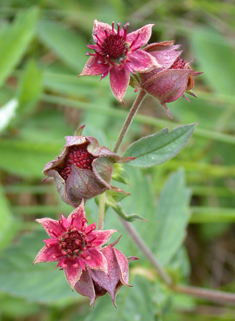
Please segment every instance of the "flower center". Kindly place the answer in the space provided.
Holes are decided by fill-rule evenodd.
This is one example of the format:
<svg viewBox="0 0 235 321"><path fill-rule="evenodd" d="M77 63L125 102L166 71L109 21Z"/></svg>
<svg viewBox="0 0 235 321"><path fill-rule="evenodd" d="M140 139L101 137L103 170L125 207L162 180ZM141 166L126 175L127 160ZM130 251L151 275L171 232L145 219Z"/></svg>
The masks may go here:
<svg viewBox="0 0 235 321"><path fill-rule="evenodd" d="M83 143L85 144L69 147L69 152L65 159L63 167L63 169L59 171L60 174L64 180L68 180L67 179L71 172L71 166L74 165L82 169L85 169L92 170L92 161L93 161L95 157L88 152L87 149L88 143Z"/></svg>
<svg viewBox="0 0 235 321"><path fill-rule="evenodd" d="M111 60L115 60L122 57L124 55L125 55L126 50L126 46L125 37L118 34L111 34L106 38L105 38L102 44L101 50L102 50L103 55L108 56Z"/></svg>
<svg viewBox="0 0 235 321"><path fill-rule="evenodd" d="M186 61L185 61L180 57L179 56L170 68L171 69L184 69L185 65L186 65Z"/></svg>
<svg viewBox="0 0 235 321"><path fill-rule="evenodd" d="M76 256L80 254L86 247L86 243L85 236L76 229L77 228L71 227L73 228L68 228L68 230L62 235L58 238L60 249L61 247L62 253L63 255L68 256Z"/></svg>

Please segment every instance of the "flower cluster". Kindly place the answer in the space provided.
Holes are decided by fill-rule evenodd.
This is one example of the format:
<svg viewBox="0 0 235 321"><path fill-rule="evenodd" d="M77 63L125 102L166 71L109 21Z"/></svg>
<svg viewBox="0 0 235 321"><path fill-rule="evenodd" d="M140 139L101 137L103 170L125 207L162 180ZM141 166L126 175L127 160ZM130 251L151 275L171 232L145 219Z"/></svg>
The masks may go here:
<svg viewBox="0 0 235 321"><path fill-rule="evenodd" d="M136 88L137 91L142 89L159 100L171 118L171 115L166 103L175 101L182 96L188 100L184 93L186 93L196 96L192 89L194 85L194 77L202 73L200 72L195 72L188 63L181 58L182 51L178 50L181 45L174 45L174 41L167 41L146 45L151 36L152 24L149 24L131 33L127 33L129 23L126 23L122 28L118 22L117 27L117 32L114 28L114 23L111 25L94 20L93 35L94 44L87 47L95 52L86 54L90 56L80 76L101 75L101 79L110 74L110 82L111 90L118 100L122 102L127 88L129 84Z"/></svg>
<svg viewBox="0 0 235 321"><path fill-rule="evenodd" d="M72 289L89 298L94 306L96 298L109 293L115 306L115 298L120 288L124 285L129 286L129 262L138 259L134 257L127 257L115 247L117 241L105 246L116 229L96 230L96 223L88 225L84 207L85 201L109 190L116 192L126 193L121 189L111 185L111 181L114 163L128 162L134 158L121 157L104 146L100 146L96 138L82 135L84 125L76 131L75 136L66 136L66 144L60 154L53 160L47 163L43 171L47 179L54 178L59 193L63 201L75 208L67 219L62 215L59 221L48 218L36 220L44 227L50 238L45 240L45 245L36 256L34 263L58 261L57 267L64 270L65 276ZM158 99L171 118L170 112L166 104L176 100L182 96L188 100L184 93L197 97L193 91L194 79L201 72L195 72L181 56L180 45L175 45L173 40L146 45L150 38L153 24L149 24L131 33L127 33L129 22L122 26L118 23L115 31L114 24L110 25L94 20L93 36L94 44L87 47L95 52L87 54L89 58L80 76L101 75L101 79L110 74L110 84L112 92L121 103L129 84L137 91L141 90ZM117 142L120 144L131 122L132 118L128 116ZM116 198L121 199L120 195L116 193Z"/></svg>
<svg viewBox="0 0 235 321"><path fill-rule="evenodd" d="M166 42L154 43L149 45L144 48L148 52L158 60L161 65L161 68L155 68L151 71L146 73L139 73L138 78L136 78L136 84L137 86L136 91L143 89L149 94L158 99L169 115L171 117L172 117L166 103L172 102L183 96L187 101L191 102L184 93L188 93L196 98L196 94L192 91L194 84L194 77L202 73L200 72L196 72L190 68L190 64L183 60L181 56L182 52L178 50L181 45L174 45L174 41L164 41Z"/></svg>

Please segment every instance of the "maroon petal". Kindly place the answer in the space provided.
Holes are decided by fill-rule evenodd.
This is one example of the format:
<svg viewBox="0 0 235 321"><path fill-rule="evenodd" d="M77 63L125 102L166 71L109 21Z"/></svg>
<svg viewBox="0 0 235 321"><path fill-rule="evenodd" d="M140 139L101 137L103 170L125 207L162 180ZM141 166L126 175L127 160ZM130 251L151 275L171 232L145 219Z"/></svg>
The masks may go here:
<svg viewBox="0 0 235 321"><path fill-rule="evenodd" d="M106 73L110 68L109 66L105 61L102 56L98 55L97 56L93 56L89 58L81 73L78 77L85 76L91 76L102 75Z"/></svg>
<svg viewBox="0 0 235 321"><path fill-rule="evenodd" d="M138 48L143 46L147 43L151 36L152 32L152 27L155 25L153 24L149 24L131 33L127 34L127 41L131 46L132 42L133 44L131 47L132 50L138 49Z"/></svg>
<svg viewBox="0 0 235 321"><path fill-rule="evenodd" d="M48 235L52 238L56 238L61 235L64 231L64 230L60 223L57 221L53 219L49 218L43 218L41 219L36 219L36 221L42 225L46 231Z"/></svg>
<svg viewBox="0 0 235 321"><path fill-rule="evenodd" d="M91 301L89 305L94 304L96 297L96 295L94 285L89 272L88 270L84 271L83 271L80 278L74 286L76 291L80 294L84 296L89 297Z"/></svg>
<svg viewBox="0 0 235 321"><path fill-rule="evenodd" d="M121 69L120 70L118 66L114 66L110 71L110 86L113 93L117 99L121 102L123 102L123 98L129 84L130 78L129 70L128 69L124 67Z"/></svg>
<svg viewBox="0 0 235 321"><path fill-rule="evenodd" d="M85 263L89 268L97 270L101 270L105 272L107 272L107 261L105 257L102 252L97 249L93 248L91 248L83 251L83 258Z"/></svg>
<svg viewBox="0 0 235 321"><path fill-rule="evenodd" d="M77 260L78 259L66 258L64 262L64 267L62 266L64 270L66 278L70 285L72 289L72 291L76 283L79 279L81 275L82 271L82 269L78 263Z"/></svg>
<svg viewBox="0 0 235 321"><path fill-rule="evenodd" d="M34 264L45 262L52 262L56 261L62 256L61 251L59 247L59 245L52 245L49 247L46 246L41 249L37 255L33 263Z"/></svg>
<svg viewBox="0 0 235 321"><path fill-rule="evenodd" d="M86 214L84 208L84 201L82 201L80 205L70 214L67 220L68 220L69 224L73 225L76 228L80 231L85 231L87 225L87 221Z"/></svg>
<svg viewBox="0 0 235 321"><path fill-rule="evenodd" d="M89 240L93 240L90 244L95 247L99 247L99 246L103 245L108 242L111 236L114 232L118 232L119 231L113 229L111 230L98 230L91 232L87 238L88 242Z"/></svg>
<svg viewBox="0 0 235 321"><path fill-rule="evenodd" d="M128 62L128 66L130 66L132 70L136 72L140 72L144 73L150 71L155 67L161 68L160 67L162 66L159 65L157 60L150 54L149 53L142 50L137 50L129 54L128 59L129 57L130 62Z"/></svg>

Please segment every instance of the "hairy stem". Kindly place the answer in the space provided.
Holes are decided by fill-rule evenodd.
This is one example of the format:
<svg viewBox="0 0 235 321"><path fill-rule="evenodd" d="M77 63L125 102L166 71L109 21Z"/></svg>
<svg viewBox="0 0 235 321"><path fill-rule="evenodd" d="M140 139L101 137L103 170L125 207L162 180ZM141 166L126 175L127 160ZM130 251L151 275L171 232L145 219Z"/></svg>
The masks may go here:
<svg viewBox="0 0 235 321"><path fill-rule="evenodd" d="M158 273L161 278L166 284L170 286L172 284L172 280L171 278L164 269L155 257L154 255L145 243L136 230L133 226L133 225L126 221L120 218L121 221L123 225L130 235L134 241L138 246L145 256L151 263Z"/></svg>
<svg viewBox="0 0 235 321"><path fill-rule="evenodd" d="M230 304L234 305L235 303L235 294L214 290L205 289L197 287L191 286L179 285L175 285L171 287L175 292L186 294L200 298L202 298L210 301L219 303L224 304Z"/></svg>
<svg viewBox="0 0 235 321"><path fill-rule="evenodd" d="M126 119L120 132L114 147L113 150L113 152L117 153L127 132L131 124L134 117L140 106L142 101L146 94L144 90L140 90L139 94L134 102Z"/></svg>
<svg viewBox="0 0 235 321"><path fill-rule="evenodd" d="M173 282L171 278L158 261L152 252L139 235L138 233L132 225L126 221L120 218L121 222L128 232L138 247L156 270L158 274L165 283L174 291L180 293L186 294L203 299L213 302L216 302L222 304L230 304L235 305L235 294L214 290L205 289L198 287L183 285L177 285L173 284Z"/></svg>
<svg viewBox="0 0 235 321"><path fill-rule="evenodd" d="M105 191L104 193L100 195L99 203L99 207L98 222L98 230L102 230L103 229L103 225L105 212Z"/></svg>

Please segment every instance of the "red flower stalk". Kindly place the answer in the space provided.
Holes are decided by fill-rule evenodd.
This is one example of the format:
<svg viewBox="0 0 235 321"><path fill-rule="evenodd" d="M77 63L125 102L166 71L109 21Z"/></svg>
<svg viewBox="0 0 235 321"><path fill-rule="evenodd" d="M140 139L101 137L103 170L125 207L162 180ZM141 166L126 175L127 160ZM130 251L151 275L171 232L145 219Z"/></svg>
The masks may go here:
<svg viewBox="0 0 235 321"><path fill-rule="evenodd" d="M117 162L126 162L134 158L122 158L105 147L103 146L99 146L98 141L93 137L82 136L82 132L84 125L78 129L76 133L79 136L66 136L66 144L60 155L46 165L43 172L47 177L54 178L56 183L57 189L63 201L75 207L79 205L82 199L86 200L96 196L102 193L107 189L121 192L125 192L119 188L110 185L111 177L113 169L113 164Z"/></svg>
<svg viewBox="0 0 235 321"><path fill-rule="evenodd" d="M195 93L192 90L194 83L194 77L202 73L193 71L189 64L180 57L182 51L178 51L179 45L174 45L174 41L166 41L159 43L153 43L143 49L154 56L161 65L161 68L156 68L149 72L145 73L139 73L138 85L137 86L136 91L143 89L149 94L158 99L170 117L172 118L171 114L166 104L166 103L173 102L182 96L189 102L191 101L185 96L185 92L195 97L197 97Z"/></svg>
<svg viewBox="0 0 235 321"><path fill-rule="evenodd" d="M107 273L89 268L82 272L82 274L79 280L75 285L76 291L82 295L90 298L91 300L90 304L95 304L95 300L99 297L104 295L108 292L112 299L114 306L116 307L115 299L118 292L123 285L132 286L128 284L129 280L129 269L128 262L133 261L139 259L136 257L126 257L117 249L113 246L118 242L119 238L117 241L105 247L101 251L107 260L108 268Z"/></svg>
<svg viewBox="0 0 235 321"><path fill-rule="evenodd" d="M94 50L94 53L86 53L90 56L80 76L101 75L101 79L105 77L110 73L110 84L112 92L120 102L122 102L130 80L130 73L133 74L139 72L143 73L151 70L155 67L160 67L156 59L150 54L148 52L141 49L147 43L150 38L153 24L149 24L131 33L127 33L129 23L126 23L122 28L120 23L117 24L117 30L114 29L114 21L111 25L94 20L93 37L95 45L88 45L89 49Z"/></svg>
<svg viewBox="0 0 235 321"><path fill-rule="evenodd" d="M58 221L50 218L36 219L45 229L48 234L51 238L44 240L46 245L39 251L33 263L34 264L42 262L50 262L59 261L57 266L64 270L66 278L73 290L75 284L80 278L82 271L87 271L87 267L93 270L100 270L107 274L108 268L107 259L101 250L101 246L106 243L107 243L113 233L118 231L116 230L96 230L96 223L87 226L87 220L84 208L84 204L82 201L81 205L72 212L67 219L62 214L62 218Z"/></svg>

